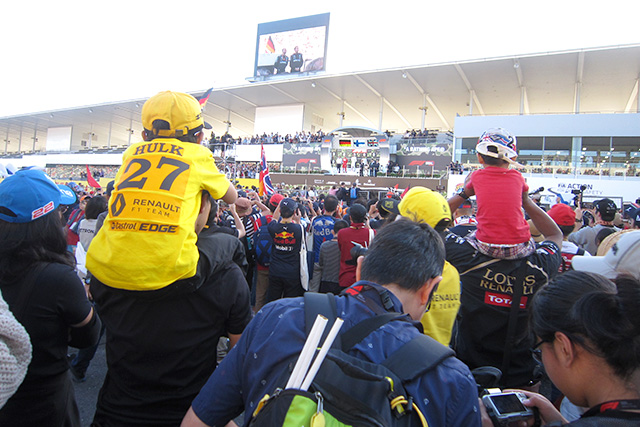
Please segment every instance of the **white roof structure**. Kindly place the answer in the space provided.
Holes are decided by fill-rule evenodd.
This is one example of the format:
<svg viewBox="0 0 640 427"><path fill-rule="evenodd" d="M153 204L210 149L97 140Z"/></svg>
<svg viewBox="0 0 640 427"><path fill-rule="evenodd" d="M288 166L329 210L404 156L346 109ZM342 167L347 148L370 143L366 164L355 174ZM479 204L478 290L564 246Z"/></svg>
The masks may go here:
<svg viewBox="0 0 640 427"><path fill-rule="evenodd" d="M406 129L421 128L453 130L455 116L480 115L527 115L593 113L637 113L640 109L638 90L640 71L640 44L453 62L412 67L334 75L302 76L214 89L205 110L205 120L212 124L217 135L223 134L229 125L229 133L235 137L254 134L255 108L296 104L304 104L305 122L325 131L341 127L358 126L404 133ZM121 146L140 140L141 125L140 112L143 99L0 118L0 153L25 152L44 149L48 128L72 126L72 148L80 147L79 141L90 139L92 147Z"/></svg>

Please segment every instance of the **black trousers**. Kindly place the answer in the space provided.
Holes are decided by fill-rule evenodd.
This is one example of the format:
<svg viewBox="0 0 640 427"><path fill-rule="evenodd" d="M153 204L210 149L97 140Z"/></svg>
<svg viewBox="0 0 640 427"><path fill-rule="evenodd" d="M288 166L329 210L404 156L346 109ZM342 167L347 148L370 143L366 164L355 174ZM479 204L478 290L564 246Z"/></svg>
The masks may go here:
<svg viewBox="0 0 640 427"><path fill-rule="evenodd" d="M267 300L270 302L281 298L296 297L304 295L304 290L301 285L300 277L292 278L273 277L270 273L269 278L269 286L267 294Z"/></svg>

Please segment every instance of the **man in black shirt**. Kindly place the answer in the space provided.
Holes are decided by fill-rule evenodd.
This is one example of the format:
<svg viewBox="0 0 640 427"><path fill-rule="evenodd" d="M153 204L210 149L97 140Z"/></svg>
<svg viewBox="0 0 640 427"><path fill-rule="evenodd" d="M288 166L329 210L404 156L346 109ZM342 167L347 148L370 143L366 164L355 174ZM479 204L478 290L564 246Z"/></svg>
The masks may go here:
<svg viewBox="0 0 640 427"><path fill-rule="evenodd" d="M289 62L289 58L286 54L286 49L282 48L282 54L278 56L274 65L274 67L276 70L276 74L280 74L285 73L285 69Z"/></svg>
<svg viewBox="0 0 640 427"><path fill-rule="evenodd" d="M274 212L274 220L268 224L268 230L273 242L271 256L271 263L269 269L269 286L267 297L269 303L282 297L294 297L303 295L304 291L301 285L300 276L300 253L304 236L302 226L296 223L299 219L295 215L297 208L297 202L290 198L285 198L280 202L279 206Z"/></svg>
<svg viewBox="0 0 640 427"><path fill-rule="evenodd" d="M201 260L197 269L204 279L199 287L172 287L154 291L139 292L110 288L96 281L91 282L91 293L101 309L102 318L107 330L107 343L106 347L108 371L99 395L93 425L101 427L118 426L178 426L191 402L216 367L217 344L221 336L227 335L233 348L251 317L249 290L241 270L232 260L233 251L222 245L218 234L200 234L207 220L210 207L209 194L205 192L200 213L196 221L196 231L199 235L197 243Z"/></svg>
<svg viewBox="0 0 640 427"><path fill-rule="evenodd" d="M292 73L296 73L300 72L303 65L303 57L301 53L299 53L299 49L296 45L294 48L294 52L291 56L290 64Z"/></svg>

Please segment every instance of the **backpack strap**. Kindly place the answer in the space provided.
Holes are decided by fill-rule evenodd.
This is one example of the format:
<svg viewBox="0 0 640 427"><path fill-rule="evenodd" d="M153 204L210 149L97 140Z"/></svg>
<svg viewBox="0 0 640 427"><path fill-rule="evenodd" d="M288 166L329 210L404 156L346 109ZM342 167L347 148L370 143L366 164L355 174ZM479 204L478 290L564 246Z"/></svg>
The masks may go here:
<svg viewBox="0 0 640 427"><path fill-rule="evenodd" d="M423 334L420 334L404 345L385 360L381 364L386 367L399 377L404 382L411 380L435 367L447 358L455 356L455 352L452 349L441 344L432 338Z"/></svg>
<svg viewBox="0 0 640 427"><path fill-rule="evenodd" d="M347 331L342 334L342 350L346 352L348 351L357 344L374 331L393 320L402 319L406 317L405 314L394 312L388 312L383 314L379 314L373 317L368 318L360 322Z"/></svg>
<svg viewBox="0 0 640 427"><path fill-rule="evenodd" d="M318 314L322 315L328 319L327 326L321 338L321 344L325 340L329 332L337 317L337 309L334 295L329 293L329 294L310 292L305 292L304 296L305 322L306 335L308 336ZM337 348L341 348L341 336L339 333L334 342L333 347Z"/></svg>

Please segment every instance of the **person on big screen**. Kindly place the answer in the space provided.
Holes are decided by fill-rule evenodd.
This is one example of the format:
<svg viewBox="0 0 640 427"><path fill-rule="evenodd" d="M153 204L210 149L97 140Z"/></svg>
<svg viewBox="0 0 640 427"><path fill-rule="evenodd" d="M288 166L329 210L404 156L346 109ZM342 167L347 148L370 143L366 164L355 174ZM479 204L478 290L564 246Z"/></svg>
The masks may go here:
<svg viewBox="0 0 640 427"><path fill-rule="evenodd" d="M534 296L531 309L531 329L537 341L531 352L543 365L550 379L573 404L589 409L577 420L568 422L548 399L537 393L521 391L529 398L523 402L525 406L538 408L543 425L602 426L640 426L640 317L637 313L640 308L640 281L636 275L620 275L613 282L599 274L571 271L559 276ZM483 426L492 426L486 415L483 419ZM533 425L532 419L525 425Z"/></svg>
<svg viewBox="0 0 640 427"><path fill-rule="evenodd" d="M450 207L453 212L468 198L475 195L477 202L477 231L466 236L483 253L494 258L507 259L523 258L533 253L536 248L522 211L522 198L528 194L529 188L520 172L510 168L517 158L516 137L501 128L487 130L481 135L476 146L477 157L483 168L468 175L463 190L457 195L450 199Z"/></svg>

